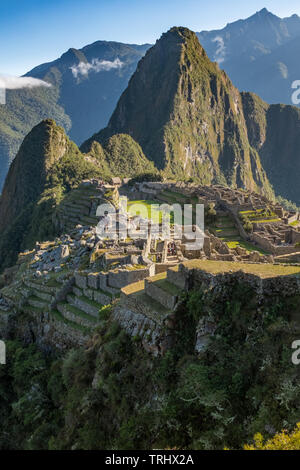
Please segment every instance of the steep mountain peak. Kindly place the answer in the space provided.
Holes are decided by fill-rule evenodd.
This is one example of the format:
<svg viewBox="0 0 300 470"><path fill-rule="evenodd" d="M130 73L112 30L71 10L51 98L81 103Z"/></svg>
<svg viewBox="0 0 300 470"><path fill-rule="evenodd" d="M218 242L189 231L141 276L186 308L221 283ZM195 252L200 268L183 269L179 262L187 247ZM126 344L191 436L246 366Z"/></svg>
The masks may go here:
<svg viewBox="0 0 300 470"><path fill-rule="evenodd" d="M87 62L87 60L83 52L74 48L70 48L67 52L63 53L60 59L63 62L67 65L71 65L69 66L76 64L80 62Z"/></svg>
<svg viewBox="0 0 300 470"><path fill-rule="evenodd" d="M162 34L161 38L157 40L159 41L163 38L170 36L177 35L183 38L184 39L188 39L192 38L195 34L195 33L186 27L180 26L173 26L175 27L171 27L167 32Z"/></svg>
<svg viewBox="0 0 300 470"><path fill-rule="evenodd" d="M264 8L258 11L253 15L249 18L243 21L254 20L252 19L260 20L264 21L269 19L274 20L278 22L282 21L282 19L268 10L267 8Z"/></svg>
<svg viewBox="0 0 300 470"><path fill-rule="evenodd" d="M252 24L256 22L265 21L269 18L272 19L277 19L279 22L281 19L265 8L264 8L260 10L259 10L249 17L244 19L240 19L227 23L225 27L219 30L219 32L224 32L231 29L249 24ZM203 32L199 34L205 33L209 33L212 31L201 31Z"/></svg>
<svg viewBox="0 0 300 470"><path fill-rule="evenodd" d="M0 200L0 230L4 230L9 223L20 213L27 204L34 201L41 193L45 185L47 175L52 165L62 157L67 151L69 142L64 130L60 127L51 119L46 119L32 129L32 130L25 138L16 157L12 163L6 178L2 194Z"/></svg>
<svg viewBox="0 0 300 470"><path fill-rule="evenodd" d="M140 145L145 156L154 162L158 168L162 169L167 177L183 179L192 177L204 184L209 184L216 180L255 190L261 187L267 188L267 180L258 164L257 155L249 147L241 100L238 90L234 88L229 78L219 69L218 65L209 60L195 33L184 27L174 27L162 36L139 63L136 71L132 77L127 88L121 97L107 127L94 136L81 147L87 153L94 140L103 143L114 134L128 134Z"/></svg>
<svg viewBox="0 0 300 470"><path fill-rule="evenodd" d="M265 16L272 15L270 16L275 16L274 14L269 11L265 6L264 8L263 8L256 13L256 15Z"/></svg>
<svg viewBox="0 0 300 470"><path fill-rule="evenodd" d="M162 34L161 38L157 40L156 44L160 44L166 41L174 41L179 44L183 44L188 45L197 49L199 53L206 55L204 50L199 42L196 34L188 28L179 26L174 26L167 32Z"/></svg>

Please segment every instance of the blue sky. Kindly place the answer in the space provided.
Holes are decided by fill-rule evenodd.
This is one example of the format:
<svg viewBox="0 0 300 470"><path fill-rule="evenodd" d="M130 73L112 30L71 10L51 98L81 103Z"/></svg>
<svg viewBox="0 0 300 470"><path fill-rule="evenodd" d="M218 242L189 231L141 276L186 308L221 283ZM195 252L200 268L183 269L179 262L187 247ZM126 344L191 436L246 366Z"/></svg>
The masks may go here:
<svg viewBox="0 0 300 470"><path fill-rule="evenodd" d="M265 1L253 0L248 3L235 0L77 0L0 0L0 73L7 74L21 75L40 63L54 60L70 47L79 48L100 39L132 43L153 43L161 34L172 26L186 26L195 31L206 29L218 29L235 20L248 17L264 7L281 17L288 16L294 13L300 14L300 0L289 0L284 2L280 0Z"/></svg>

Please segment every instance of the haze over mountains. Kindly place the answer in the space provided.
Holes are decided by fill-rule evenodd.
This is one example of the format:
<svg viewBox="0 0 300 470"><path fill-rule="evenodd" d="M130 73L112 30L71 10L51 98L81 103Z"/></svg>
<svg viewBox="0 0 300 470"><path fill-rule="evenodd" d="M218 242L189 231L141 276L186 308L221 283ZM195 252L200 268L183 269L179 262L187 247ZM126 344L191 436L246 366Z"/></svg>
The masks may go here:
<svg viewBox="0 0 300 470"><path fill-rule="evenodd" d="M260 112L259 123L251 121L253 115L245 113L249 102L246 95L241 99L238 92L222 72L208 61L201 45L211 60L219 62L220 68L224 68L235 85L241 90L254 91L271 103L280 102L291 103L291 82L300 77L300 66L296 60L300 34L300 18L296 15L282 20L264 9L247 19L235 22L220 30L197 33L201 46L196 48L199 54L198 71L203 66L204 76L188 73L190 59L180 61L180 71L174 62L176 54L166 58L166 64L162 63L160 55L151 53L152 58L146 74L149 95L143 95L144 91L134 78L111 119L108 130L102 131L100 141L114 133L128 133L136 139L147 157L172 175L190 175L210 181L220 178L236 184L265 185L266 178L260 164L266 169L269 164L268 177L280 195L300 201L297 189L292 187L289 174L293 180L297 166L298 133L299 119L297 109L289 112L289 108L271 108L257 99L253 100ZM52 118L63 127L72 140L79 144L106 126L139 61L151 45L130 45L112 42L98 41L79 50L71 49L54 62L41 64L26 75L50 82L53 87L7 91L7 105L0 107L0 188L4 180L10 162L15 155L25 135L44 118ZM197 100L192 96L201 80L205 89L204 102L198 102L191 116L189 110ZM280 142L274 143L275 135L266 122L276 118L283 136ZM186 127L177 126L169 119L172 110L178 119L190 124ZM286 121L281 120L283 115L291 120L289 130L290 144L285 143ZM178 93L178 75L172 73L173 66L180 73L182 90ZM231 141L228 129L229 124L235 129ZM141 78L140 68L147 68L142 60L137 72ZM205 134L208 122L214 132ZM257 169L245 172L251 163ZM156 118L151 119L152 106L155 110ZM212 109L218 109L216 116L210 115ZM235 106L241 115L235 118ZM184 109L179 109L178 102L184 103ZM108 167L107 153L103 163ZM137 155L141 151L133 144ZM285 182L281 176L284 172L287 176ZM201 151L196 149L201 140ZM257 151L261 160L258 166ZM214 90L213 79L218 85ZM230 97L225 104L224 96ZM283 163L283 173L280 169Z"/></svg>
<svg viewBox="0 0 300 470"><path fill-rule="evenodd" d="M71 139L80 144L94 132L105 126L122 92L125 88L138 62L149 46L145 45L128 45L115 42L98 41L79 50L71 49L55 61L41 65L28 72L27 76L41 79L52 84L51 88L42 88L14 90L7 90L6 106L0 106L0 189L1 189L10 161L14 158L23 139L28 132L43 119L52 118L65 129Z"/></svg>
<svg viewBox="0 0 300 470"><path fill-rule="evenodd" d="M140 62L125 91L121 97L107 127L82 146L83 151L88 152L90 144L93 140L103 143L114 134L130 134L141 146L146 156L151 160L171 178L185 179L191 177L203 184L210 184L216 181L248 188L253 190L268 189L267 179L261 167L257 152L249 146L246 127L240 94L217 64L210 61L198 40L196 34L185 28L172 28L159 39Z"/></svg>
<svg viewBox="0 0 300 470"><path fill-rule="evenodd" d="M300 169L299 149L300 145L300 108L283 105L269 105L252 93L240 93L217 63L211 62L195 34L187 28L174 27L162 36L141 60L126 89L123 93L107 126L84 143L80 149L68 139L63 129L49 119L34 127L24 140L18 153L10 168L0 200L0 265L9 266L19 251L32 246L35 241L54 235L52 216L67 192L87 177L99 177L108 179L113 176L128 177L151 175L185 181L191 179L199 184L222 184L262 193L272 199L275 193L300 204L300 191L298 180Z"/></svg>
<svg viewBox="0 0 300 470"><path fill-rule="evenodd" d="M217 64L210 61L198 40L196 34L185 28L172 28L157 41L140 62L137 69L120 99L107 127L96 134L80 147L85 152L89 152L94 140L105 145L106 140L116 134L129 134L141 147L145 155L163 170L165 176L175 179L193 178L201 184L221 183L263 192L270 197L271 191L270 182L277 194L300 204L300 192L298 182L300 167L299 151L300 135L300 108L283 105L269 105L252 93L241 93L235 88L225 72L221 70Z"/></svg>
<svg viewBox="0 0 300 470"><path fill-rule="evenodd" d="M235 85L242 91L251 91L256 93L263 99L269 103L279 103L292 104L291 99L292 92L291 85L294 80L300 79L300 65L298 60L300 49L300 17L295 14L288 18L281 19L264 8L245 20L241 20L228 24L222 30L204 31L197 33L200 42L205 49L210 59L218 62L227 73Z"/></svg>

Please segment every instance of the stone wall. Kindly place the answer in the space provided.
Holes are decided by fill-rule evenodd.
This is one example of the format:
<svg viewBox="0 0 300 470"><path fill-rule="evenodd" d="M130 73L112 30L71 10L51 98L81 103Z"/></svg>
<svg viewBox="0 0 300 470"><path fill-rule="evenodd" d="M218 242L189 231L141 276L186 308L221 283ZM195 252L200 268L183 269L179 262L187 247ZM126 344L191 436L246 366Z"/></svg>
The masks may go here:
<svg viewBox="0 0 300 470"><path fill-rule="evenodd" d="M153 264L148 267L142 269L130 270L124 269L120 269L116 271L110 271L108 274L108 286L115 288L121 288L133 283L140 281L146 278L155 274L155 265Z"/></svg>
<svg viewBox="0 0 300 470"><path fill-rule="evenodd" d="M297 251L297 248L293 245L275 245L269 240L264 236L259 234L260 233L253 232L250 237L251 241L256 243L259 247L266 251L271 253L276 256L293 253Z"/></svg>

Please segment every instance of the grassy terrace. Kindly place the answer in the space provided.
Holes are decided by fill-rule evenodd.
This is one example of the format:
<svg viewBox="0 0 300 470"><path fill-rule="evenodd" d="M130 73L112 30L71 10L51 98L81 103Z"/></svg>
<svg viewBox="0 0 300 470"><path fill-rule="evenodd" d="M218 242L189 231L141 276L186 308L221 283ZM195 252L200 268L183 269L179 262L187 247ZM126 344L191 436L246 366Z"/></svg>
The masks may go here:
<svg viewBox="0 0 300 470"><path fill-rule="evenodd" d="M203 260L192 260L187 262L183 263L186 268L193 269L197 269L205 271L209 273L215 274L227 272L233 272L242 271L246 273L253 274L261 277L262 278L269 278L281 276L300 276L300 266L289 266L266 264L251 264L236 262L219 261Z"/></svg>
<svg viewBox="0 0 300 470"><path fill-rule="evenodd" d="M226 242L229 248L232 249L236 248L238 246L247 250L247 252L251 252L256 251L263 255L265 255L269 254L264 250L257 246L245 241L239 237L238 237L234 239L222 238L222 240Z"/></svg>
<svg viewBox="0 0 300 470"><path fill-rule="evenodd" d="M160 288L164 291L174 296L176 296L177 295L179 290L176 286L165 279L160 279L156 281L154 281L154 283L155 285Z"/></svg>
<svg viewBox="0 0 300 470"><path fill-rule="evenodd" d="M213 226L209 226L210 231L227 244L230 249L234 249L238 246L247 250L247 252L256 251L263 255L269 254L257 246L245 241L241 238L237 229L234 224L233 220L228 216L223 216L221 217L217 217L215 224Z"/></svg>
<svg viewBox="0 0 300 470"><path fill-rule="evenodd" d="M137 282L129 285L121 289L122 292L127 295L133 294L144 290L145 283L143 279L142 281ZM161 281L166 279L166 272L164 272L151 277L151 281Z"/></svg>
<svg viewBox="0 0 300 470"><path fill-rule="evenodd" d="M131 201L128 201L127 208L128 213L136 216L138 207L134 205L142 205L140 213L141 217L151 219L155 223L162 223L163 211L158 208L153 207L153 205L159 206L163 202L156 200L135 200ZM174 217L171 212L170 219L172 224L174 221Z"/></svg>
<svg viewBox="0 0 300 470"><path fill-rule="evenodd" d="M190 197L184 194L174 191L169 190L165 190L161 192L161 196L162 196L164 200L168 200L171 204L176 202L182 204L184 204L192 202Z"/></svg>
<svg viewBox="0 0 300 470"><path fill-rule="evenodd" d="M83 326L69 320L62 316L62 314L57 310L52 310L51 313L52 316L58 321L62 323L63 323L71 328L79 331L85 334L89 334L91 333L91 329L87 327Z"/></svg>
<svg viewBox="0 0 300 470"><path fill-rule="evenodd" d="M259 210L242 211L238 213L241 219L244 216L248 218L252 223L267 223L280 222L281 220L274 212L261 209Z"/></svg>

